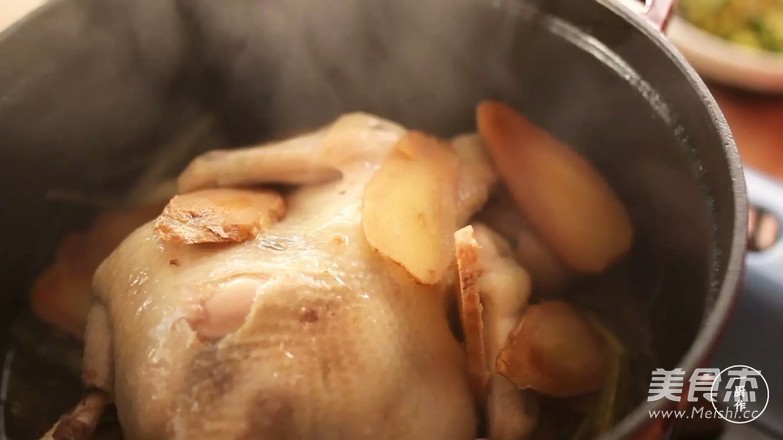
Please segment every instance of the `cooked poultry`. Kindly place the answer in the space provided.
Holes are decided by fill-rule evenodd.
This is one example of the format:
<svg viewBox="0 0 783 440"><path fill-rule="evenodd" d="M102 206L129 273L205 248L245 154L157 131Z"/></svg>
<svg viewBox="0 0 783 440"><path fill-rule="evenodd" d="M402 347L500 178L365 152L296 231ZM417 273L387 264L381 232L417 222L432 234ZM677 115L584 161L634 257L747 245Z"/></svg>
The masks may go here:
<svg viewBox="0 0 783 440"><path fill-rule="evenodd" d="M151 222L133 232L98 269L94 280L95 301L87 324L84 379L87 386L103 390L113 397L126 439L409 439L472 439L475 434L476 418L462 350L450 332L444 307L444 282L419 283L399 264L368 244L362 225L364 187L398 144L413 137L402 126L365 114L350 114L323 129L280 144L232 152L211 153L195 160L180 178L180 191L189 192L224 185L248 186L279 182L306 184L286 196L284 216L275 223L276 215L264 216L263 232L253 237L240 236L235 243L182 244L167 239ZM460 167L452 189L438 194L455 198L456 220L463 223L483 204L495 177L475 137L463 137L454 151ZM418 214L394 211L386 213L392 224L398 216ZM398 230L398 240L405 240L405 230ZM230 200L217 203L231 210ZM275 210L273 201L261 209Z"/></svg>
<svg viewBox="0 0 783 440"><path fill-rule="evenodd" d="M551 422L540 396L594 400L594 392L604 387L597 410L614 412L620 351L601 327L571 304L551 300L528 306L532 289L547 296L563 290L575 276L600 272L625 256L633 242L629 215L609 186L587 161L502 103L484 102L477 109L478 134L460 135L447 142L365 113L349 114L322 128L285 141L239 150L213 151L193 160L178 178L178 192L157 217L132 232L99 267L94 276L92 305L86 320L84 367L85 398L43 437L48 440L87 440L107 404L115 403L125 439L474 439L479 412L484 415L491 440L526 439L545 434ZM47 313L59 307L70 313L53 323L75 334L85 325L79 302L68 304L66 292L86 292L85 282L72 286L66 277L55 288L37 289L38 308ZM134 229L122 222L108 223L92 232ZM450 306L459 307L461 329L450 328ZM579 429L589 435L607 430L606 423ZM284 193L263 185L297 185ZM454 286L459 286L458 306L453 304ZM499 174L505 187L493 191ZM461 347L452 332L465 336ZM86 280L85 269L75 279Z"/></svg>
<svg viewBox="0 0 783 440"><path fill-rule="evenodd" d="M178 180L179 190L184 192L211 187L245 186L262 183L314 184L337 179L341 176L335 166L339 159L328 156L336 152L323 148L327 127L310 133L280 142L270 149L268 145L237 150L218 150L209 152L193 160L186 170L181 173Z"/></svg>

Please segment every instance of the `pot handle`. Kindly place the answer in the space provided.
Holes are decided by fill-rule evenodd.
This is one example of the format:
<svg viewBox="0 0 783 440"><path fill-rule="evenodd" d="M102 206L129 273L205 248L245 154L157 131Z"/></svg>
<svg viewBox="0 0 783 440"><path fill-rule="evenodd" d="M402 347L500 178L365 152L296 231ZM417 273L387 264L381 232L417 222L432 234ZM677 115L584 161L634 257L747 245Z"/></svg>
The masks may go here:
<svg viewBox="0 0 783 440"><path fill-rule="evenodd" d="M674 5L677 0L644 0L644 3L637 0L620 0L620 3L641 15L655 28L660 31L664 32L674 11Z"/></svg>
<svg viewBox="0 0 783 440"><path fill-rule="evenodd" d="M746 261L746 282L765 296L778 299L783 291L783 241L781 236L783 221L783 183L759 172L745 167L745 174L749 203L749 214L748 225L749 243Z"/></svg>

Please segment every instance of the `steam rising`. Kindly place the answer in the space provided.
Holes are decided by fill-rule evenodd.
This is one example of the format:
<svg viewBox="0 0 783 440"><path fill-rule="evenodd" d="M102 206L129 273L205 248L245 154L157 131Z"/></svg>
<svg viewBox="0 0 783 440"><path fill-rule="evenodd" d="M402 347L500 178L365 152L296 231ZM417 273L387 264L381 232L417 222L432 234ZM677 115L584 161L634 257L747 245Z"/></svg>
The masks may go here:
<svg viewBox="0 0 783 440"><path fill-rule="evenodd" d="M324 123L345 111L358 110L378 113L412 127L452 134L457 129L466 129L472 125L473 109L477 101L499 90L513 91L523 72L509 66L522 64L512 58L512 40L519 46L518 20L488 2L435 0L428 1L408 0L386 1L347 0L335 1L233 1L230 9L222 2L199 0L181 3L196 28L201 30L206 65L213 66L228 87L224 103L228 108L241 108L245 114L234 115L234 122L248 130L259 121L283 131Z"/></svg>

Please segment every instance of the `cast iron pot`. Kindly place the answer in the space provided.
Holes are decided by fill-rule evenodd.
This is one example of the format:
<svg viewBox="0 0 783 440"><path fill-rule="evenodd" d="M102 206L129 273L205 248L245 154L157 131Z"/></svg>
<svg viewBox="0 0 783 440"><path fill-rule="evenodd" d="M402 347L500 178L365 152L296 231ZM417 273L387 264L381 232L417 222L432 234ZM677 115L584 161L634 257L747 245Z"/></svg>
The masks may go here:
<svg viewBox="0 0 783 440"><path fill-rule="evenodd" d="M24 305L23 296L35 274L50 260L54 246L66 231L85 226L95 209L64 204L52 198L53 192L82 194L97 200L125 195L148 169L161 173L175 172L188 158L208 148L245 145L314 128L352 109L375 113L407 125L445 136L474 128L474 105L484 98L501 98L589 157L615 187L632 214L638 238L631 258L639 271L634 291L660 368L690 370L707 363L737 297L746 243L746 197L741 165L729 129L705 85L659 31L672 4L658 3L648 7L648 19L612 1L546 1L536 5L513 0L343 0L335 1L187 0L58 0L3 34L0 43L0 193L3 237L0 270L7 287L0 294L0 306L6 320ZM671 402L642 402L606 438L662 438L670 429L647 415ZM184 143L192 146L168 170L154 169L160 155Z"/></svg>

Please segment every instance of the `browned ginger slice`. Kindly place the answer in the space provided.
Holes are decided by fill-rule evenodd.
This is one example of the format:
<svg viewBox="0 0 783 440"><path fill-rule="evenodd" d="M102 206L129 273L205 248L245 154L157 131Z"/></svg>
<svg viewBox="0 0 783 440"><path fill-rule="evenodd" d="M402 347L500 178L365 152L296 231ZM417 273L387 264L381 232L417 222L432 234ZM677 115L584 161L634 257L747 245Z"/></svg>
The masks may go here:
<svg viewBox="0 0 783 440"><path fill-rule="evenodd" d="M603 177L586 159L508 106L499 102L486 101L477 107L477 126L498 172L513 198L528 222L564 263L577 271L585 273L600 273L628 253L633 241L633 231L630 216L613 189Z"/></svg>
<svg viewBox="0 0 783 440"><path fill-rule="evenodd" d="M433 285L441 280L454 257L454 232L457 228L459 164L457 156L449 144L420 132L412 131L405 134L366 185L363 198L362 224L366 239L378 253L402 266L414 279L423 284Z"/></svg>
<svg viewBox="0 0 783 440"><path fill-rule="evenodd" d="M538 397L529 390L520 391L517 386L495 372L495 360L527 303L530 293L529 275L514 261L509 244L484 225L477 224L459 230L455 235L455 240L460 286L460 309L465 340L469 375L479 401L485 407L489 437L493 440L529 439L537 425Z"/></svg>
<svg viewBox="0 0 783 440"><path fill-rule="evenodd" d="M483 308L480 299L480 294L478 282L482 272L478 264L479 244L474 238L472 226L467 226L455 232L456 257L459 279L460 294L458 300L461 321L463 329L467 359L467 365L471 386L479 401L484 402L486 398L487 386L490 374L486 361L486 353L484 329L484 324L482 316Z"/></svg>
<svg viewBox="0 0 783 440"><path fill-rule="evenodd" d="M159 237L167 242L181 244L216 243L235 243L251 239L279 220L285 213L285 204L281 195L277 192L265 190L221 189L202 190L174 197L155 221L154 228Z"/></svg>
<svg viewBox="0 0 783 440"><path fill-rule="evenodd" d="M610 369L611 356L604 341L583 312L563 301L549 301L530 306L523 315L519 324L510 335L508 342L497 358L497 371L522 389L532 389L546 395L557 397L571 397L599 390L603 387Z"/></svg>
<svg viewBox="0 0 783 440"><path fill-rule="evenodd" d="M99 215L89 230L72 232L65 236L58 247L55 260L37 279L30 293L30 304L36 316L44 322L78 339L82 339L91 302L92 277L97 267L129 233L157 216L163 207L163 203L137 206L129 209L118 209L107 211Z"/></svg>

